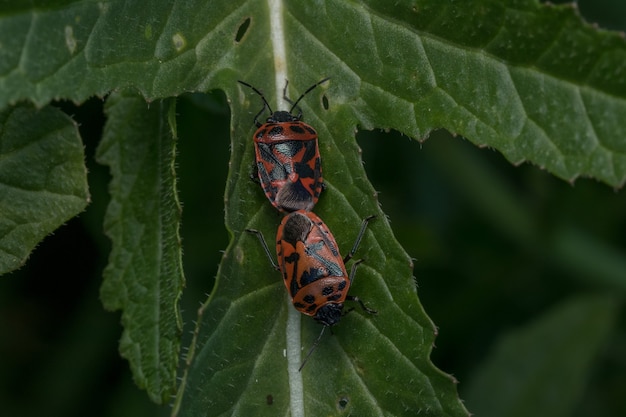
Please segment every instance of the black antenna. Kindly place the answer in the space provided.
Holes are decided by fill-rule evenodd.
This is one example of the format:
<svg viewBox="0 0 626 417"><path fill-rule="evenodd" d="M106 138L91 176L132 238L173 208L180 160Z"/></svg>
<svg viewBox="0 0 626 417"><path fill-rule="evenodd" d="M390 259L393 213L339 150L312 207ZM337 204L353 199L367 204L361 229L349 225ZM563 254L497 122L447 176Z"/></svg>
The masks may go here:
<svg viewBox="0 0 626 417"><path fill-rule="evenodd" d="M310 349L301 365L298 370L300 372L303 368L307 362L309 358L313 352L317 347L327 326L323 326L321 331L318 337Z"/></svg>
<svg viewBox="0 0 626 417"><path fill-rule="evenodd" d="M257 94L261 97L264 104L264 107L255 115L254 122L257 127L260 127L262 124L258 121L258 117L262 114L266 107L269 110L270 114L273 114L273 111L271 107L261 91L260 91L255 87L243 81L239 80L238 81L239 83L250 88Z"/></svg>
<svg viewBox="0 0 626 417"><path fill-rule="evenodd" d="M301 94L299 98L294 102L293 102L286 96L286 92L288 83L287 79L283 92L283 97L288 103L292 104L292 106L288 113L292 113L295 108L297 108L299 113L297 117L299 120L302 116L302 110L297 105L305 96L315 88L321 84L329 80L332 77L326 77L308 88L305 92Z"/></svg>

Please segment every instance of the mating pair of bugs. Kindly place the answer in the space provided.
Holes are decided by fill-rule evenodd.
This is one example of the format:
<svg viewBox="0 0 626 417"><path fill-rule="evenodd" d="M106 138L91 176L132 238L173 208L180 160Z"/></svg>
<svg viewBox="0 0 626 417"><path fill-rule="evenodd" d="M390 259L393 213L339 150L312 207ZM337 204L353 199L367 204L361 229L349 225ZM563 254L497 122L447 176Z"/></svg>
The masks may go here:
<svg viewBox="0 0 626 417"><path fill-rule="evenodd" d="M362 259L353 263L349 276L345 266L357 250L369 222L375 215L364 219L354 245L345 258L341 257L336 240L324 222L312 210L323 188L323 181L317 133L314 128L302 121L302 112L298 104L309 92L330 78L325 78L307 89L294 103L286 95L287 83L283 91L283 99L293 105L289 111L273 111L262 93L250 84L238 81L260 95L264 106L255 116L254 121L258 128L253 137L259 181L270 203L281 212L287 213L278 227L276 241L277 265L274 261L263 235L257 230L246 230L258 237L273 267L282 273L284 283L296 309L302 313L311 316L324 326L300 368L302 368L322 337L325 328L337 324L344 313L343 305L346 300L357 301L366 312L377 313L366 307L358 297L347 295L357 268ZM267 109L270 115L264 123L259 122L258 118Z"/></svg>

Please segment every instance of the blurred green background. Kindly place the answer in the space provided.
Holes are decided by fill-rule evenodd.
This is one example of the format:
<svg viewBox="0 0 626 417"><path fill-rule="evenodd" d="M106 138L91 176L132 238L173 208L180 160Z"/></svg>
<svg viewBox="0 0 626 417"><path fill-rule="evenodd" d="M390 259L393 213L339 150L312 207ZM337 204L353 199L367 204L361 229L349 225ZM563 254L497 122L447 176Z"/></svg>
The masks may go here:
<svg viewBox="0 0 626 417"><path fill-rule="evenodd" d="M495 151L477 148L465 140L440 131L421 144L393 132L361 132L358 136L366 169L399 241L415 260L415 272L421 302L440 331L432 358L437 366L458 378L461 397L478 398L474 382L502 336L531 324L572 296L612 293L620 307L626 285L626 192L583 178L570 185L527 163L515 168ZM104 312L97 294L111 244L101 231L107 196L108 170L94 163L93 157L104 123L101 100L93 99L79 107L66 103L56 103L80 123L81 134L85 142L92 202L86 211L45 239L22 269L0 278L0 399L4 416L153 416L169 414L169 408L154 406L134 384L127 365L117 354L117 341L121 333L118 313ZM189 95L179 98L179 185L183 207L184 266L188 284L183 300L186 346L198 307L210 291L227 238L223 223L222 199L229 158L229 111L222 93ZM568 415L626 416L626 317L621 307L612 314L608 335L596 351L577 397L556 399L569 402ZM612 29L626 29L626 1L588 1L578 4L587 20ZM486 405L477 400L467 403L468 410L484 415ZM520 358L527 352L520 345Z"/></svg>

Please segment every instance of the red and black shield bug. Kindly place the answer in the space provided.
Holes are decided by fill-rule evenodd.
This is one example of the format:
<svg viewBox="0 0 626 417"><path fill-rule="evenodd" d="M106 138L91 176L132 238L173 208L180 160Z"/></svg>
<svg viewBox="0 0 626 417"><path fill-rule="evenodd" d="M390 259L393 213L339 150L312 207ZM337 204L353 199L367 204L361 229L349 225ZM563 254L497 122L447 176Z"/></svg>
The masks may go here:
<svg viewBox="0 0 626 417"><path fill-rule="evenodd" d="M247 230L257 235L272 265L282 273L284 282L295 308L302 313L311 316L324 326L318 338L302 364L300 370L321 338L325 328L336 325L344 314L343 305L346 300L357 301L367 313L377 313L366 307L358 297L347 295L358 265L363 261L355 261L348 276L345 265L352 257L359 246L369 221L376 216L370 216L364 219L360 231L352 248L345 258L341 257L336 240L324 222L313 212L301 210L291 213L284 217L277 231L276 246L278 265L275 264L263 236L258 230Z"/></svg>
<svg viewBox="0 0 626 417"><path fill-rule="evenodd" d="M323 186L321 161L318 144L318 135L314 128L302 121L302 112L298 104L305 96L316 87L330 79L326 78L309 87L294 103L286 96L287 82L283 91L283 99L292 105L289 111L279 111L273 112L267 100L259 90L246 82L238 81L243 85L250 88L262 98L263 108L255 115L254 122L258 128L253 137L255 146L256 164L259 179L262 187L271 204L281 211L288 212L299 210L311 210L317 202ZM267 109L271 113L264 123L260 123L257 118ZM294 109L298 109L298 115L293 114Z"/></svg>

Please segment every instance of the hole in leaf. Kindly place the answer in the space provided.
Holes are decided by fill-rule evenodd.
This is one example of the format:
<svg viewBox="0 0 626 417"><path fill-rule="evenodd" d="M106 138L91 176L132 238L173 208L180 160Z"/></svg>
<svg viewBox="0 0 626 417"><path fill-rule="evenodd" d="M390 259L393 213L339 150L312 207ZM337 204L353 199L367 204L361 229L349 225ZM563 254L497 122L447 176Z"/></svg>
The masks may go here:
<svg viewBox="0 0 626 417"><path fill-rule="evenodd" d="M338 401L337 403L338 407L340 410L344 410L348 404L349 403L349 399L346 397L341 397Z"/></svg>
<svg viewBox="0 0 626 417"><path fill-rule="evenodd" d="M270 394L268 394L266 398L266 401L267 405L272 405L273 403L273 396Z"/></svg>
<svg viewBox="0 0 626 417"><path fill-rule="evenodd" d="M251 18L246 18L239 27L235 37L235 42L239 43L246 33L249 27L251 22Z"/></svg>
<svg viewBox="0 0 626 417"><path fill-rule="evenodd" d="M324 109L327 110L329 109L329 101L327 96L325 95L323 95L322 100L322 104Z"/></svg>

